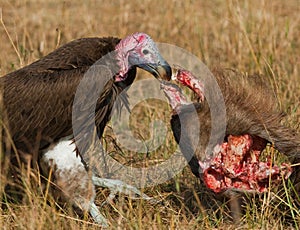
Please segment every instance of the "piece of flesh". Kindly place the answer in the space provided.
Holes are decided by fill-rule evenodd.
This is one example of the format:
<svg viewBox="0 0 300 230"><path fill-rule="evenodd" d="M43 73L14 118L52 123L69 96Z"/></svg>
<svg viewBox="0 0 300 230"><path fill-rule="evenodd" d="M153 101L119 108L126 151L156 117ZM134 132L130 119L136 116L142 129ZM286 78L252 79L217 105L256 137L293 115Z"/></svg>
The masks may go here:
<svg viewBox="0 0 300 230"><path fill-rule="evenodd" d="M161 82L160 86L167 98L174 113L178 113L180 111L180 107L185 104L189 104L189 103L186 98L182 93L181 89L176 85L173 84L166 81L161 81Z"/></svg>
<svg viewBox="0 0 300 230"><path fill-rule="evenodd" d="M204 84L196 77L189 71L184 69L177 69L174 76L173 75L172 79L177 81L181 83L182 85L186 86L192 90L197 94L199 98L199 102L205 101L204 100Z"/></svg>
<svg viewBox="0 0 300 230"><path fill-rule="evenodd" d="M204 162L199 162L201 169L202 167L203 173L202 178L207 187L217 193L232 189L244 191L259 192L264 192L268 190L270 180L272 181L272 185L280 183L284 177L286 180L291 174L292 170L290 165L286 163L279 165L274 164L269 156L263 163L259 158L263 149L266 147L266 141L259 137L253 137L247 134L239 136L228 135L228 141L216 146L213 153L213 158Z"/></svg>

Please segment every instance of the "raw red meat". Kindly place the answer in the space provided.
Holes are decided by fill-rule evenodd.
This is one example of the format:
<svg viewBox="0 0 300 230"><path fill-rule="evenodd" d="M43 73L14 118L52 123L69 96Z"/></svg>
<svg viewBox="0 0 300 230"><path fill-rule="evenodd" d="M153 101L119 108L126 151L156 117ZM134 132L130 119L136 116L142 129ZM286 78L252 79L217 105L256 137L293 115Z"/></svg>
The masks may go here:
<svg viewBox="0 0 300 230"><path fill-rule="evenodd" d="M253 137L247 134L240 136L236 136L228 135L228 141L216 146L214 150L213 158L204 162L198 162L203 171L203 180L208 188L217 193L230 189L243 190L258 192L262 192L267 191L270 179L272 180L272 184L281 182L282 178L287 179L290 175L292 171L291 166L286 163L282 163L281 166L275 165L269 157L265 162L259 160L261 152L266 147L266 142L264 139L257 137Z"/></svg>

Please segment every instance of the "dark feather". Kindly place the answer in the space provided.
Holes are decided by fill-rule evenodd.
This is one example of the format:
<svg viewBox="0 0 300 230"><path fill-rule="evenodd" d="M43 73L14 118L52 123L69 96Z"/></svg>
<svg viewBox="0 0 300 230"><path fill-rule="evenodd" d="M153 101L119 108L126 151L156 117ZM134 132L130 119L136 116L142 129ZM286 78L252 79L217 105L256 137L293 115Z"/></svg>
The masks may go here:
<svg viewBox="0 0 300 230"><path fill-rule="evenodd" d="M53 142L73 134L72 125L72 108L76 91L86 72L95 62L108 53L114 50L120 39L116 38L84 38L70 42L37 61L25 67L4 76L0 78L0 84L3 95L3 114L6 113L6 117L4 121L10 132L5 131L3 140L7 142L11 135L14 144L18 150L32 154L33 149L41 150ZM95 108L96 120L90 120L85 117L81 120L75 122L81 125L85 125L86 129L96 124L99 137L103 133L105 125L109 120L113 103L120 92L134 80L136 71L133 67L129 72L126 81L121 84L114 83L112 79L108 81L101 95L98 95L98 99ZM88 108L92 105L88 103L88 95L82 95L82 101L78 102L83 110ZM114 55L108 61L113 63L96 63L106 65L113 64L108 67L115 68ZM102 76L107 73L98 71L96 74L97 78L104 78L108 76ZM97 84L93 87L97 88Z"/></svg>

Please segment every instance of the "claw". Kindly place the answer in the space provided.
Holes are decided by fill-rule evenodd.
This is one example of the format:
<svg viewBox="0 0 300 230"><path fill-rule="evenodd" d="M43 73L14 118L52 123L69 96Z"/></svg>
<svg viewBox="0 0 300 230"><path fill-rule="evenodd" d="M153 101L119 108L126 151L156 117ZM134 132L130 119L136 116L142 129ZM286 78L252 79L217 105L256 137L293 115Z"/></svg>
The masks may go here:
<svg viewBox="0 0 300 230"><path fill-rule="evenodd" d="M108 227L108 223L106 219L100 212L98 208L95 204L96 203L92 203L90 209L90 211L89 211L94 221L102 226L102 227L106 228Z"/></svg>
<svg viewBox="0 0 300 230"><path fill-rule="evenodd" d="M116 192L115 191L111 191L109 195L104 202L101 203L101 207L102 207L107 204L112 204L113 202L113 200L116 196Z"/></svg>

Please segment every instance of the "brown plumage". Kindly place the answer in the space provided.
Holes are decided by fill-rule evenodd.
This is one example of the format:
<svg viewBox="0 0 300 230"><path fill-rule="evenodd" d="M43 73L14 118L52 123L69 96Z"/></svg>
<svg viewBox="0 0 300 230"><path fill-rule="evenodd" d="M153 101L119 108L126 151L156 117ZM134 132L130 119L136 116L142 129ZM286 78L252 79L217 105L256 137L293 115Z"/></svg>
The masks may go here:
<svg viewBox="0 0 300 230"><path fill-rule="evenodd" d="M73 135L72 122L72 108L75 94L79 84L88 70L93 73L88 76L92 79L86 83L92 91L97 89L98 85L90 85L99 79L108 79L109 75L101 65L107 67L113 72L117 73L119 80L115 77L108 81L97 101L95 111L95 123L99 137L101 137L105 126L109 120L112 107L119 93L127 87L135 80L136 66L143 68L158 77L162 68L166 73L160 77L170 77L170 68L160 55L149 36L141 33L136 33L124 39L122 45L119 45L121 40L117 38L86 38L75 40L62 46L48 55L29 65L0 78L0 84L3 94L3 119L5 126L3 138L4 146L8 146L11 138L18 151L32 154L41 150L58 141L59 139ZM75 122L80 129L94 128L94 118L88 118L84 111L78 111L83 113L82 118L78 116ZM89 110L93 104L89 100L89 95L81 95L83 100L77 101L77 108ZM133 50L133 57L138 58L144 55L142 62L150 61L148 63L130 63L130 53L126 48ZM140 51L147 48L153 53L150 59ZM102 60L95 65L96 61L113 51L109 57ZM125 60L119 60L124 57L122 52L126 52ZM122 62L129 63L125 68ZM118 44L120 50L115 51ZM7 153L10 149L3 149ZM75 135L85 135L83 133Z"/></svg>
<svg viewBox="0 0 300 230"><path fill-rule="evenodd" d="M72 105L77 87L83 77L84 73L99 59L107 53L114 50L115 45L121 40L116 38L87 38L73 41L59 48L45 57L17 71L8 74L0 79L1 86L3 90L4 111L6 112L7 124L9 128L9 132L17 149L28 153L34 150L46 147L51 143L56 141L61 138L72 134ZM133 82L136 73L134 68L127 77ZM108 107L100 111L104 113L110 112ZM117 97L111 89L112 97ZM117 88L113 83L111 86Z"/></svg>

